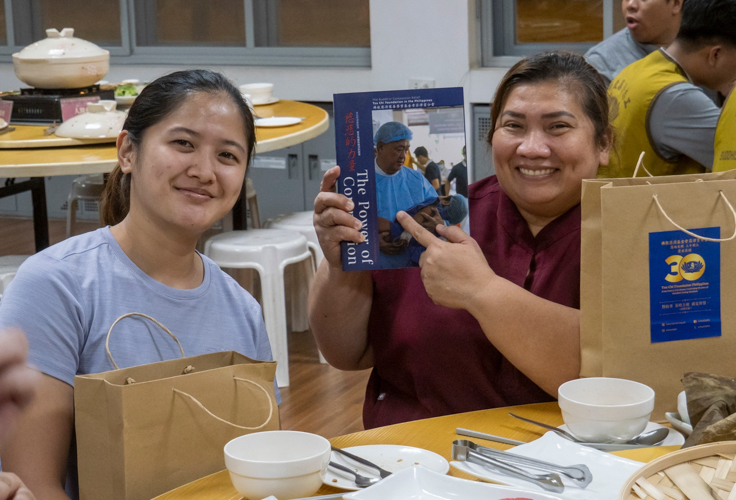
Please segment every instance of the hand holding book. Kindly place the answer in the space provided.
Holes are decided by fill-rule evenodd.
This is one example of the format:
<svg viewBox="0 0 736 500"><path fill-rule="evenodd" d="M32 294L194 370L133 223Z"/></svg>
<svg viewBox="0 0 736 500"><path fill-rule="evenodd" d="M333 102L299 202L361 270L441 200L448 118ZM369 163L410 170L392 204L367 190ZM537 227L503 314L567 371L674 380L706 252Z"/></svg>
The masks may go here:
<svg viewBox="0 0 736 500"><path fill-rule="evenodd" d="M345 241L351 241L357 243L362 243L366 239L360 231L362 227L360 221L349 213L354 207L354 203L344 195L336 193L336 183L340 173L340 167L336 166L325 172L320 188L320 192L315 199L314 226L325 258L332 267L342 269L340 242Z"/></svg>

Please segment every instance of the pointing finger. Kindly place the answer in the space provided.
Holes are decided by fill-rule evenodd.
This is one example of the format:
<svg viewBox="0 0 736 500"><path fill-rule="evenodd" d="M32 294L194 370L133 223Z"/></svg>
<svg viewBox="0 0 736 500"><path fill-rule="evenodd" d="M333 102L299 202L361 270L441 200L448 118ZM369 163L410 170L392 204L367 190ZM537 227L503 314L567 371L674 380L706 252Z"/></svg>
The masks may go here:
<svg viewBox="0 0 736 500"><path fill-rule="evenodd" d="M427 247L431 244L440 241L439 239L430 232L425 229L404 211L397 212L397 220L402 225L405 230L409 231L412 235L422 246Z"/></svg>
<svg viewBox="0 0 736 500"><path fill-rule="evenodd" d="M437 231L440 236L445 238L448 242L455 243L463 243L473 238L457 226L443 226L438 226Z"/></svg>

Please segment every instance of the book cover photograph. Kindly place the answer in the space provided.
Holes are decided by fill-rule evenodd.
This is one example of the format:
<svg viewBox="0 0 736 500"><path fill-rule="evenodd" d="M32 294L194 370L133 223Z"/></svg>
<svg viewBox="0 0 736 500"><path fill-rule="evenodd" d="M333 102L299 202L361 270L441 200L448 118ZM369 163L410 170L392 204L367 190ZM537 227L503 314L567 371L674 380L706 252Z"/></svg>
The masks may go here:
<svg viewBox="0 0 736 500"><path fill-rule="evenodd" d="M463 99L463 89L459 87L334 94L334 103L337 163L341 169L337 190L353 201L355 207L351 214L362 222L363 243L342 242L342 265L344 270L371 270L403 268L417 266L424 248L397 222L396 213L404 210L426 229L435 234L437 225L456 225L469 232L467 189L467 163L465 155L465 125Z"/></svg>

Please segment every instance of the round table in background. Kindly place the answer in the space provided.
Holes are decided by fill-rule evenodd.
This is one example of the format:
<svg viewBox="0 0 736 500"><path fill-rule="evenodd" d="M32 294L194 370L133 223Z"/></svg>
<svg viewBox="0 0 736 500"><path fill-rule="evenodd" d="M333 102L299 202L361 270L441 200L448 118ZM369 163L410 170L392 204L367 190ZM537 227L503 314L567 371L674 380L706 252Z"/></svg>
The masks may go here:
<svg viewBox="0 0 736 500"><path fill-rule="evenodd" d="M44 135L43 131L48 126L30 125L13 125L16 130L0 135L0 178L7 178L5 186L0 186L0 198L28 191L32 192L36 252L49 246L47 211L43 178L47 176L68 175L84 175L110 172L117 163L117 154L114 142L90 144L77 140L61 138L54 135ZM295 116L304 118L300 123L284 127L256 128L256 153L263 153L295 145L316 137L326 131L329 125L327 112L320 107L296 101L281 100L273 104L254 107L255 114L264 118L276 116ZM245 204L240 202L233 210L233 224L235 229L245 228ZM28 181L14 183L16 177L31 177Z"/></svg>
<svg viewBox="0 0 736 500"><path fill-rule="evenodd" d="M403 423L355 433L330 439L333 445L342 448L365 445L392 444L417 447L432 451L451 461L452 442L457 439L468 439L455 434L455 428L460 427L528 442L540 437L544 433L533 430L534 426L522 423L507 414L512 408L498 408ZM236 500L242 498L232 485L226 469L188 484L157 497L153 500ZM561 425L563 421L557 403L538 404L513 407L513 413L532 419L554 425ZM621 451L613 454L644 462L648 462L665 454L680 448L680 446L668 446ZM480 444L502 450L510 449L511 446L473 438ZM331 494L343 491L329 486L323 486L314 496ZM478 480L451 467L448 474L466 479Z"/></svg>

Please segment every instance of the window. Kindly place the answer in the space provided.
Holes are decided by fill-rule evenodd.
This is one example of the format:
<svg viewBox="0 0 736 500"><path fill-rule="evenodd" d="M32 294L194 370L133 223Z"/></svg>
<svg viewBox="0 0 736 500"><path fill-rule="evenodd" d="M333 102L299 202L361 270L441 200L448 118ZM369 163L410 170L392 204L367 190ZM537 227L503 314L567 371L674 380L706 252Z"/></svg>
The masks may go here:
<svg viewBox="0 0 736 500"><path fill-rule="evenodd" d="M243 0L136 0L136 37L138 46L230 46L234 47L246 45L245 7Z"/></svg>
<svg viewBox="0 0 736 500"><path fill-rule="evenodd" d="M120 17L120 7L119 0L31 0L31 10L32 42L46 37L45 30L51 28L61 29L65 27L73 27L75 31L75 36L102 45L120 47L122 43Z"/></svg>
<svg viewBox="0 0 736 500"><path fill-rule="evenodd" d="M114 64L231 64L343 66L370 66L370 37L369 0L9 0L0 0L0 4L11 7L1 11L5 18L0 18L0 30L7 25L13 30L10 36L0 31L0 46L9 39L12 47L0 50L0 54L8 54L45 37L45 29L74 27L76 36L96 43L111 51ZM9 63L10 57L0 55L0 61Z"/></svg>
<svg viewBox="0 0 736 500"><path fill-rule="evenodd" d="M4 0L0 0L0 46L8 45L8 35L6 23L7 16L5 10L5 4Z"/></svg>
<svg viewBox="0 0 736 500"><path fill-rule="evenodd" d="M505 65L512 63L520 56L537 53L546 50L568 50L581 53L613 33L615 12L620 4L613 0L479 0L479 12L481 35L481 51L484 66Z"/></svg>
<svg viewBox="0 0 736 500"><path fill-rule="evenodd" d="M269 0L255 0L256 12L256 46L303 47L307 46L340 47L370 47L369 2L362 0L319 0L319 8L315 8L314 0L283 0L274 2Z"/></svg>

